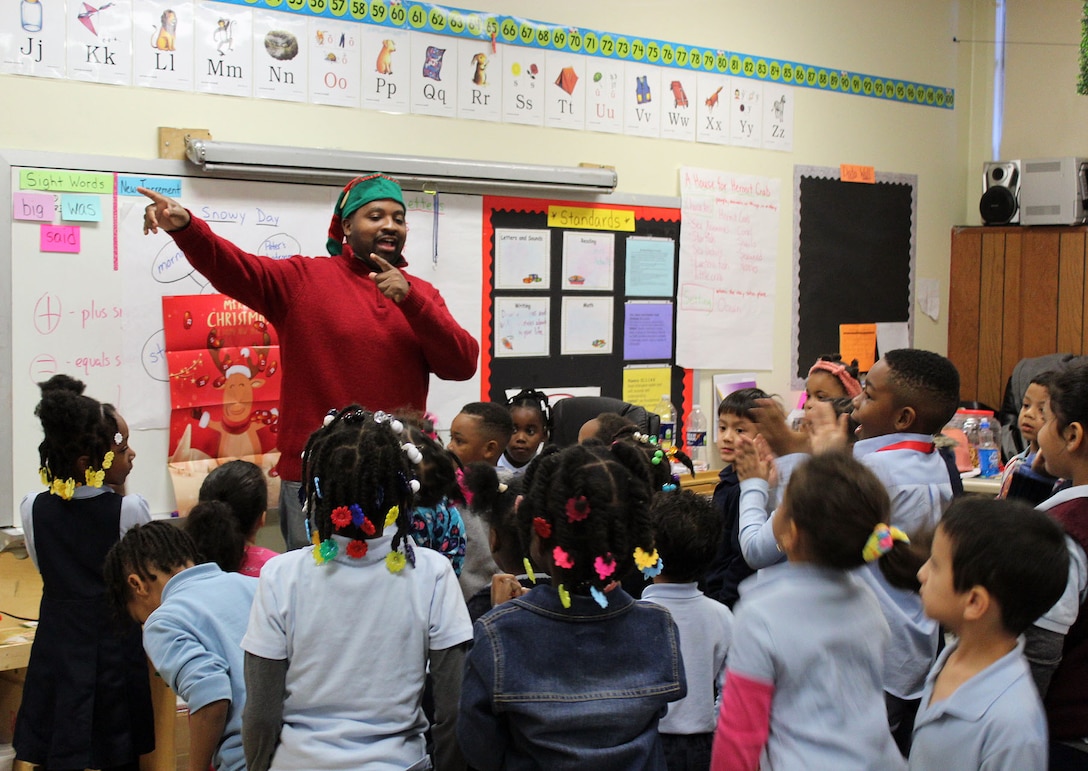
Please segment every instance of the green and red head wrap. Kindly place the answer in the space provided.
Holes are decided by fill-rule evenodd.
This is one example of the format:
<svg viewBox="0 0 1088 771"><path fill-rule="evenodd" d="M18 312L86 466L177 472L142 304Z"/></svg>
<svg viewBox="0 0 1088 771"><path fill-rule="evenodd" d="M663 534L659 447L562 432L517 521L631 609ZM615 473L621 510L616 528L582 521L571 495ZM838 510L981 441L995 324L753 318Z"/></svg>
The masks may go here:
<svg viewBox="0 0 1088 771"><path fill-rule="evenodd" d="M328 232L327 249L331 255L341 255L344 238L342 222L365 204L378 200L392 200L404 207L401 187L395 179L381 174L373 174L358 177L348 183L338 197Z"/></svg>

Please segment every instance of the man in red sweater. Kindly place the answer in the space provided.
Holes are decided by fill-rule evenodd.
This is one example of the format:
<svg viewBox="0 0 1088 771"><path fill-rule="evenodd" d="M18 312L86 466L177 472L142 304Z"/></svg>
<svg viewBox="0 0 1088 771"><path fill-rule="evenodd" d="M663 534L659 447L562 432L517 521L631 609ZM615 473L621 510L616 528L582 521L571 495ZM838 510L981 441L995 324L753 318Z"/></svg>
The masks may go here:
<svg viewBox="0 0 1088 771"><path fill-rule="evenodd" d="M298 496L301 477L301 456L307 440L329 411L358 403L374 411L425 410L430 373L447 380L467 380L476 373L480 344L454 320L436 287L407 273L402 251L406 239L405 209L400 185L390 177L374 174L352 180L339 195L329 231L329 258L292 257L283 261L251 254L213 233L207 224L174 200L148 189L138 189L153 202L145 208L144 232L167 231L193 266L219 290L264 315L278 330L284 369L281 393L278 471L281 477L280 518L288 549L307 545L304 520Z"/></svg>

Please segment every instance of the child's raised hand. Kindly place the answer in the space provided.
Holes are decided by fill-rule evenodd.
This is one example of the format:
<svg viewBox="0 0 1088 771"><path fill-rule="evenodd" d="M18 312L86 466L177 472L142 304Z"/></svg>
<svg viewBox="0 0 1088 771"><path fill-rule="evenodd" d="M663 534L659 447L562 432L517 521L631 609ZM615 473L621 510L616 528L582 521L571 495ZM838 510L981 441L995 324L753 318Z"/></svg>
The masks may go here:
<svg viewBox="0 0 1088 771"><path fill-rule="evenodd" d="M519 597L528 591L517 579L515 575L504 573L492 575L491 594L492 607L497 606L509 600Z"/></svg>
<svg viewBox="0 0 1088 771"><path fill-rule="evenodd" d="M786 419L786 414L782 407L774 399L759 399L755 401L758 406L752 409L752 415L759 428L759 434L764 437L771 450L778 456L798 452L811 452L810 436L805 432L795 431L790 428Z"/></svg>
<svg viewBox="0 0 1088 771"><path fill-rule="evenodd" d="M846 413L837 416L834 406L830 402L818 401L813 404L809 414L812 451L817 453L840 450L846 447L848 443L848 421L850 416Z"/></svg>
<svg viewBox="0 0 1088 771"><path fill-rule="evenodd" d="M733 465L739 481L743 481L747 479L760 478L769 482L772 474L773 462L766 442L758 436L755 441L743 435L738 437L734 447L735 454ZM757 442L762 443L763 451L761 451L760 446Z"/></svg>
<svg viewBox="0 0 1088 771"><path fill-rule="evenodd" d="M157 233L160 227L167 232L171 232L182 229L188 225L191 219L188 211L175 200L150 189L138 187L137 191L153 201L145 207L145 211L143 231L145 235L149 233Z"/></svg>

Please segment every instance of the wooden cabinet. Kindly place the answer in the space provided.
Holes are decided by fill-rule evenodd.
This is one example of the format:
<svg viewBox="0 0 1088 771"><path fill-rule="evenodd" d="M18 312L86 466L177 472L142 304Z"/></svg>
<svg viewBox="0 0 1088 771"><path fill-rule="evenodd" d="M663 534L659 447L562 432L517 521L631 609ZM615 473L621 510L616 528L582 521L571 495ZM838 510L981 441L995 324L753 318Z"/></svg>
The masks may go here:
<svg viewBox="0 0 1088 771"><path fill-rule="evenodd" d="M1006 383L1016 363L1023 358L1056 353L1085 354L1088 347L1088 316L1085 312L1087 271L1086 226L1042 227L1001 226L997 227L957 227L952 230L948 343L948 355L961 374L961 399L979 401L999 409Z"/></svg>

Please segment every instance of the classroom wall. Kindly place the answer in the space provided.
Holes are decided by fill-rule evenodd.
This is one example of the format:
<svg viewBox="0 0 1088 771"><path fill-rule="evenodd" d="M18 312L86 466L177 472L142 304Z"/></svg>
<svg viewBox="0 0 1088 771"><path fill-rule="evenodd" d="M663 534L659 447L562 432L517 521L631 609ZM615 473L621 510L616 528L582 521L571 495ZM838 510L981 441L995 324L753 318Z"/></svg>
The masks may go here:
<svg viewBox="0 0 1088 771"><path fill-rule="evenodd" d="M942 308L937 321L917 312L914 345L942 352L946 349L949 245L950 227L969 221L972 206L977 209L975 159L988 105L976 103L973 91L984 89L986 79L975 48L955 44L952 37L975 35L993 14L989 0L883 0L822 0L818 4L799 0L695 0L682 4L637 0L558 0L545 4L527 0L474 0L464 8L517 14L551 23L578 25L616 33L645 36L899 78L956 88L956 110L931 108L796 88L794 152L790 153L409 115L392 115L360 110L0 75L10 118L0 123L0 147L149 158L156 157L158 126L206 128L219 140L568 165L584 161L616 166L620 192L678 196L678 168L688 165L780 178L783 209L779 230L773 370L759 375L762 387L788 394L794 164L837 167L841 163L872 165L879 171L918 175L917 278L937 279L942 287ZM700 390L704 410L712 410L706 372ZM1046 7L1080 6L1070 0L1049 0ZM1017 0L1022 16L1037 0Z"/></svg>

